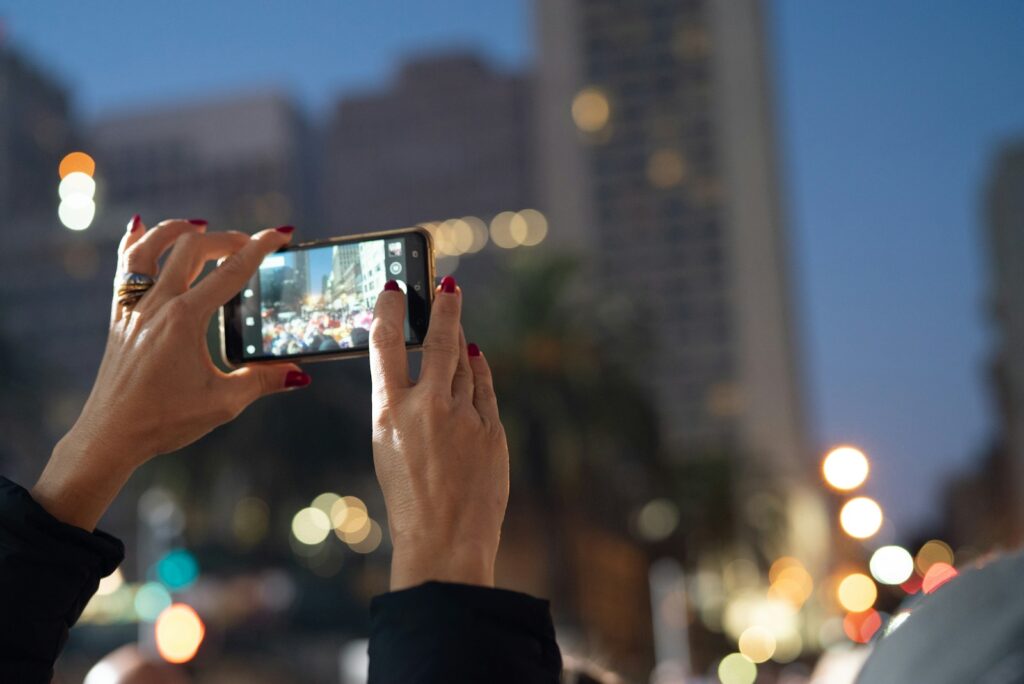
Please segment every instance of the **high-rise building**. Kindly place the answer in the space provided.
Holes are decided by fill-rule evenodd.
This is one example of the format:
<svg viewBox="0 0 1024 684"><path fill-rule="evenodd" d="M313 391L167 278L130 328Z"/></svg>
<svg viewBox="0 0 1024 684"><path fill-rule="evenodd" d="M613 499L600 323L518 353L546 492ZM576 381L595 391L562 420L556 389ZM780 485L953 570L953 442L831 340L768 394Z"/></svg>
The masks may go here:
<svg viewBox="0 0 1024 684"><path fill-rule="evenodd" d="M278 93L268 92L176 106L155 107L143 111L117 114L101 119L91 127L88 138L98 165L106 204L133 209L152 221L167 217L198 216L208 219L217 228L250 231L291 222L304 227L317 219L312 138L302 115L289 99Z"/></svg>
<svg viewBox="0 0 1024 684"><path fill-rule="evenodd" d="M548 217L551 228L547 244L587 251L595 258L597 281L610 296L624 296L643 309L656 329L645 363L649 365L666 443L676 458L721 453L742 453L748 461L786 475L806 468L807 451L801 407L784 224L781 216L770 87L760 2L693 0L545 0L535 3L540 42L536 106L539 207Z"/></svg>
<svg viewBox="0 0 1024 684"><path fill-rule="evenodd" d="M451 54L417 59L404 64L393 84L384 90L344 96L339 102L329 126L324 197L327 225L324 232L331 235L406 226L418 223L472 215L487 219L505 210L518 210L531 205L528 133L529 102L526 81L521 75L500 73L473 55Z"/></svg>
<svg viewBox="0 0 1024 684"><path fill-rule="evenodd" d="M65 89L51 77L5 42L0 35L0 206L3 212L0 223L8 222L18 217L54 210L56 169L72 137L68 100Z"/></svg>
<svg viewBox="0 0 1024 684"><path fill-rule="evenodd" d="M1005 526L1003 543L1017 545L1024 539L1024 423L1024 141L1005 147L996 161L988 188L987 205L987 222L993 308L997 330L997 343L993 375L997 403L1000 413L1000 438L1001 452L991 465L1001 473L1000 479L1009 479L1008 495L1004 497L1010 509L999 517L1010 522Z"/></svg>

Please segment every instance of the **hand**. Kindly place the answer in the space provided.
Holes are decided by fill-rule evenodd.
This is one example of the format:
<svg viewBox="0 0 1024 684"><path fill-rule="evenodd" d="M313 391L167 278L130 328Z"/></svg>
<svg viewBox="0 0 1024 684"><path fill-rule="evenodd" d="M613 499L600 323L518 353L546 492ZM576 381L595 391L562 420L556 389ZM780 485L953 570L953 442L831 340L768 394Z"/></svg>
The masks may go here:
<svg viewBox="0 0 1024 684"><path fill-rule="evenodd" d="M289 242L291 227L261 231L251 238L238 232L205 233L206 221L167 220L148 231L137 216L131 221L119 247L118 273L131 272L157 276L160 256L174 246L155 285L132 307L121 306L115 296L107 345L94 387L76 424L58 444L32 493L35 499L58 519L91 530L133 471L150 458L185 446L238 415L246 406L263 395L308 384L310 379L294 364L255 365L224 374L214 364L207 349L206 334L209 320L219 307L240 291L256 271L265 256ZM224 257L225 261L197 285L191 287L207 262Z"/></svg>
<svg viewBox="0 0 1024 684"><path fill-rule="evenodd" d="M424 347L420 378L415 384L410 380L404 336L405 296L390 282L378 298L370 336L374 467L384 495L393 546L391 589L396 590L432 580L494 586L494 564L509 491L509 453L500 419L489 365L475 345L467 346L460 324L461 291L449 275L437 290Z"/></svg>

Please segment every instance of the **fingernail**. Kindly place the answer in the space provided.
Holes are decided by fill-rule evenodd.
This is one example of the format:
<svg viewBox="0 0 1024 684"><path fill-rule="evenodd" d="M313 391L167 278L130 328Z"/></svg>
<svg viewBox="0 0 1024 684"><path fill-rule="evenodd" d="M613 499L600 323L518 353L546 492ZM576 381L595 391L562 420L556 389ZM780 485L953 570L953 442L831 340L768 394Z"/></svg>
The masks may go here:
<svg viewBox="0 0 1024 684"><path fill-rule="evenodd" d="M141 227L141 216L138 214L134 214L130 220L127 225L127 230L129 233L133 233Z"/></svg>
<svg viewBox="0 0 1024 684"><path fill-rule="evenodd" d="M469 343L467 346L468 355L471 357L476 357L480 356L480 350L477 344L473 343Z"/></svg>
<svg viewBox="0 0 1024 684"><path fill-rule="evenodd" d="M384 286L384 291L400 291L400 288L396 280L388 280Z"/></svg>
<svg viewBox="0 0 1024 684"><path fill-rule="evenodd" d="M444 277L441 281L441 288L442 292L447 293L453 293L456 291L456 287L457 283L454 277L450 275Z"/></svg>
<svg viewBox="0 0 1024 684"><path fill-rule="evenodd" d="M285 383L285 388L292 388L305 387L311 383L311 377L306 373L299 371L289 371L286 376Z"/></svg>
<svg viewBox="0 0 1024 684"><path fill-rule="evenodd" d="M295 230L294 226L286 225L284 226L280 226L275 228L275 230L281 233L287 234L291 234Z"/></svg>
<svg viewBox="0 0 1024 684"><path fill-rule="evenodd" d="M204 219L189 219L187 223L198 226L204 226L208 224L208 221Z"/></svg>

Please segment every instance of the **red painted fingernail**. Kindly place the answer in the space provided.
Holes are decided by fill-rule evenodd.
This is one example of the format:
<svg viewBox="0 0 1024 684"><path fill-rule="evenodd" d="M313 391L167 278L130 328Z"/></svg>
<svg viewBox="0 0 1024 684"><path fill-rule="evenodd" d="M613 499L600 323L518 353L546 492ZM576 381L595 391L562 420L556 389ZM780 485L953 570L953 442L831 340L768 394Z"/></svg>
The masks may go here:
<svg viewBox="0 0 1024 684"><path fill-rule="evenodd" d="M305 387L311 383L311 377L306 373L299 371L289 371L286 376L285 381L285 387L290 388Z"/></svg>
<svg viewBox="0 0 1024 684"><path fill-rule="evenodd" d="M141 227L141 216L138 214L134 214L129 222L128 221L127 230L129 233L133 233Z"/></svg>
<svg viewBox="0 0 1024 684"><path fill-rule="evenodd" d="M441 281L441 288L442 292L447 293L453 293L456 291L456 287L457 283L454 277L450 275L444 277Z"/></svg>
<svg viewBox="0 0 1024 684"><path fill-rule="evenodd" d="M384 291L400 291L400 288L396 280L388 280L384 286Z"/></svg>
<svg viewBox="0 0 1024 684"><path fill-rule="evenodd" d="M295 229L294 226L286 225L284 226L279 226L274 229L280 233L289 234L293 233Z"/></svg>
<svg viewBox="0 0 1024 684"><path fill-rule="evenodd" d="M480 350L477 344L473 343L469 343L467 346L468 355L471 357L476 357L480 356Z"/></svg>
<svg viewBox="0 0 1024 684"><path fill-rule="evenodd" d="M204 226L208 224L208 221L204 219L189 219L187 223L198 226Z"/></svg>

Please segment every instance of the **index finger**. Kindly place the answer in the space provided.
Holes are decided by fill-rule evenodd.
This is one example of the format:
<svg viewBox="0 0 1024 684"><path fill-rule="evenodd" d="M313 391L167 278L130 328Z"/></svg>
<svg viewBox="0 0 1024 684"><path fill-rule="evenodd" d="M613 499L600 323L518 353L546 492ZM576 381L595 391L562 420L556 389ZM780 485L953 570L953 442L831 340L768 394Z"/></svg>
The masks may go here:
<svg viewBox="0 0 1024 684"><path fill-rule="evenodd" d="M408 368L408 360L405 345L404 326L406 299L395 280L388 280L376 301L369 337L369 357L374 403L375 407L387 402L396 390L405 389L411 386Z"/></svg>
<svg viewBox="0 0 1024 684"><path fill-rule="evenodd" d="M212 314L243 289L258 269L264 258L286 244L289 240L293 229L290 225L258 232L247 243L230 256L196 286L181 295L191 304L199 308L203 314Z"/></svg>

